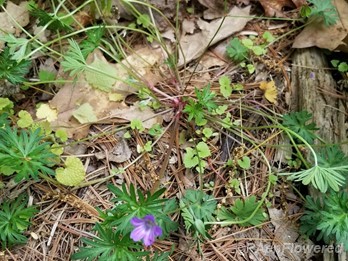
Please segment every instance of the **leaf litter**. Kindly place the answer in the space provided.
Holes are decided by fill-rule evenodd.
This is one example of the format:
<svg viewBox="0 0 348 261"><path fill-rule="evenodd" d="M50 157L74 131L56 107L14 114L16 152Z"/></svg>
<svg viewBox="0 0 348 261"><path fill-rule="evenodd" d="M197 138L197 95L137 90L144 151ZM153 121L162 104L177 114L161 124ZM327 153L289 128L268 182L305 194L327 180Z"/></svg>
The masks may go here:
<svg viewBox="0 0 348 261"><path fill-rule="evenodd" d="M91 71L86 72L74 79L62 76L70 81L59 88L53 99L46 104L42 104L37 111L37 118L52 121L52 127L57 130L65 130L70 138L80 139L92 134L97 136L115 126L138 119L144 127L149 129L156 124L163 125L162 117L149 107L144 107L137 101L130 104L126 100L136 92L134 73L151 86L160 86L164 92L172 94L174 88L154 71L164 62L160 50L147 47L135 51L117 64L111 63L97 50L90 54L87 60L88 65L106 73L105 75ZM207 47L232 35L243 38L250 31L257 35L266 28L262 23L255 22L250 15L250 6L243 8L233 7L216 36L216 41L209 42L223 20L224 12L212 12L216 7L209 2L201 0L200 3L207 6L204 18L213 21L205 21L196 17L186 20L181 39L183 50L179 59L179 65L190 62L204 54L202 61L203 70L196 70L187 86L187 93L194 93L193 86L201 89L205 82L212 82L212 92L219 93L230 102L229 114L226 119L247 128L257 126L263 119L248 112L241 112L236 101L243 100L259 109L265 107L282 111L282 88L272 80L280 72L270 65L261 67L265 75L260 83L235 64L231 70L231 61L226 61L226 55L216 56L212 48L206 52ZM84 180L89 181L96 177L103 178L111 173L110 168L116 167L113 173L122 173L121 183L136 184L143 190L149 189L154 176L161 170L164 155L168 153L172 154L166 176L161 181L178 187L167 191L179 195L189 188L197 190L197 174L188 169L180 171L181 160L179 146L172 148L168 145L172 136L190 145L200 130L192 129L182 121L182 133L166 132L158 142L158 147L153 146L140 161L136 162L123 173L121 169L137 154L134 145L149 144L149 137L135 130L130 138L125 138L125 132L121 131L112 136L97 138L89 142L83 143L84 147L71 150L66 149L67 154L82 156L86 169L78 158L69 156L65 161L65 167L58 168L57 178L60 183L69 186L77 186ZM179 232L177 241L173 240L177 244L173 254L176 259L181 255L193 260L212 259L234 260L237 253L244 253L251 260L261 260L265 255L274 260L288 260L289 256L284 256L282 245L277 248L276 244L302 242L295 240L296 228L287 222L278 221L287 218L287 213L282 209L281 186L274 186L274 209L268 208L271 224L264 224L260 227L244 231L237 226L221 227L212 226L209 232L215 237L206 244L202 244L203 253L193 246L194 240L188 233ZM223 195L222 203L231 206L245 201L248 194L255 195L264 190L266 166L259 162L260 155L255 152L251 152L238 154L238 144L243 142L229 132L228 136L221 135L222 142L230 143L232 139L235 144L229 156L240 165L228 173L220 170L222 165L217 161L219 153L219 137L199 144L196 154L201 154L205 147L206 166L205 189L215 195ZM99 183L78 192L79 198L74 194L78 188L67 191L66 189L52 190L37 183L36 187L38 192L67 203L71 207L93 217L98 215L97 210L85 202L90 202L94 206L98 205L106 209L110 207L109 195L105 195L105 184ZM48 216L45 220L58 225L59 234L53 240L53 247L49 249L52 256L63 258L63 251L59 246L59 239L69 233L74 233L80 236L90 228L89 223L95 223L95 219L86 219L84 215L76 211L72 220L66 211L62 211L62 219L72 223L81 221L83 227L78 231L72 230L72 225L67 227ZM287 17L283 7L299 8L305 1L279 1L259 1L268 16ZM288 53L282 51L282 46L289 46L286 38L266 54L276 61L282 60ZM275 141L266 137L269 147L265 147L265 153L270 160L274 155L272 148ZM239 190L234 190L226 186L235 175L238 177ZM248 137L258 137L265 139L266 132L251 131L246 132ZM19 113L20 123L24 127L31 122L27 114ZM38 235L43 238L50 232L50 224L45 224ZM231 91L230 82L243 82L241 88ZM59 201L52 201L53 212L59 214ZM220 74L230 79L222 83L222 90L218 83ZM258 252L254 248L244 249L251 242L256 243ZM252 62L256 64L264 62L253 55ZM176 116L172 111L168 120L169 125ZM166 249L170 248L161 241L157 244ZM261 250L273 246L275 250L263 252ZM211 185L212 172L215 176L215 184ZM297 205L298 198L287 200ZM73 239L68 239L71 247L76 243ZM250 1L243 0L240 4L249 5ZM277 241L273 245L266 241ZM276 64L283 66L283 61ZM212 125L211 130L216 131Z"/></svg>

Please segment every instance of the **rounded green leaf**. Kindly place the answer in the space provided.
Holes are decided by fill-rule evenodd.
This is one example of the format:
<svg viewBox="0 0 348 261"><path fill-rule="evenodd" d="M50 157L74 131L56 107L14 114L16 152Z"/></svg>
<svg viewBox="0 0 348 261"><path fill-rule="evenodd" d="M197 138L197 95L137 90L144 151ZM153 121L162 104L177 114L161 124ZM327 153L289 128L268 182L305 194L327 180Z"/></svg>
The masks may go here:
<svg viewBox="0 0 348 261"><path fill-rule="evenodd" d="M56 171L56 177L57 181L64 185L69 186L76 186L78 185L84 180L85 176L85 170L83 165L80 159L75 157L68 157L66 161L65 162L65 168L57 168Z"/></svg>

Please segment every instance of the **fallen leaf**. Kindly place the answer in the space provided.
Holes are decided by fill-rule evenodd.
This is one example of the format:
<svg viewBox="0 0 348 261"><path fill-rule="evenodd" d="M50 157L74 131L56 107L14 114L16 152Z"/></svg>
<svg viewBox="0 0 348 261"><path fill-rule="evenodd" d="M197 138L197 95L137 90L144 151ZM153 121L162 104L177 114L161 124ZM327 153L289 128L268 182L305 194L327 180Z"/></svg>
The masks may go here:
<svg viewBox="0 0 348 261"><path fill-rule="evenodd" d="M81 124L88 123L92 123L97 121L97 118L92 107L89 103L85 103L83 104L75 110L74 109L73 115Z"/></svg>
<svg viewBox="0 0 348 261"><path fill-rule="evenodd" d="M116 145L114 145L112 150L110 151L108 150L106 146L101 143L100 145L104 151L99 152L94 154L99 160L107 157L108 160L114 162L118 163L122 163L131 158L132 152L128 145L128 144L125 138L123 137L125 132L124 131L120 131L120 132L115 133ZM107 154L108 156L105 155Z"/></svg>
<svg viewBox="0 0 348 261"><path fill-rule="evenodd" d="M93 118L93 121L103 120L105 122L110 119L111 113L117 111L126 112L130 109L126 104L122 102L127 95L134 93L137 90L124 82L134 76L130 73L137 73L140 78L145 82L150 82L155 85L157 79L151 71L153 65L160 61L162 57L159 49L155 49L148 47L137 50L134 54L129 56L119 64L108 64L116 69L118 81L117 79L112 86L110 92L106 92L91 86L86 79L85 74L80 74L74 83L66 83L53 98L50 102L51 106L57 109L58 115L57 119L52 124L52 129L62 128L66 130L70 138L79 139L85 137L88 133L90 119L81 120L87 124L82 125L73 115L81 104L89 104L96 118ZM87 57L87 65L92 64L96 59L100 61L105 59L100 51L96 50ZM137 115L141 120L154 113L150 109L145 111L139 111Z"/></svg>
<svg viewBox="0 0 348 261"><path fill-rule="evenodd" d="M322 23L311 23L307 25L295 39L292 48L306 48L316 46L323 49L336 50L340 50L348 53L348 5L347 1L343 0L336 0L332 2L336 7L340 18L335 25L331 26L326 26Z"/></svg>
<svg viewBox="0 0 348 261"><path fill-rule="evenodd" d="M113 86L116 82L116 77L118 73L118 71L116 68L106 61L106 60L103 55L99 56L95 55L94 61L89 65L95 69L96 70L87 70L85 73L85 77L88 83L93 87L99 89L103 91L109 92L111 91Z"/></svg>
<svg viewBox="0 0 348 261"><path fill-rule="evenodd" d="M266 99L270 102L274 104L277 102L277 96L278 92L276 87L274 81L266 82L267 81L263 81L261 82L260 83L259 88L264 91L264 95Z"/></svg>
<svg viewBox="0 0 348 261"><path fill-rule="evenodd" d="M143 108L140 108L136 102L133 106L120 108L115 110L110 110L109 116L112 118L119 118L124 119L130 122L131 121L136 119L141 121L143 127L148 129L152 127L154 124L158 123L162 123L162 117L157 115L153 112L151 108L147 107Z"/></svg>
<svg viewBox="0 0 348 261"><path fill-rule="evenodd" d="M273 17L286 17L286 16L283 12L283 8L286 7L294 8L294 5L291 0L259 0L260 3L264 9L265 13L266 16Z"/></svg>
<svg viewBox="0 0 348 261"><path fill-rule="evenodd" d="M233 7L231 11L227 14L225 18L216 19L210 22L206 22L202 20L198 20L197 24L200 30L201 31L191 35L183 35L180 40L181 52L180 50L179 55L178 66L180 67L189 62L199 57L210 46L218 42L243 29L247 22L251 20L253 16L250 16L250 5L249 7L243 8ZM239 15L238 19L235 18Z"/></svg>
<svg viewBox="0 0 348 261"><path fill-rule="evenodd" d="M36 115L38 119L46 119L48 122L52 122L56 120L57 118L57 111L56 109L52 109L48 104L41 104L39 108L37 110Z"/></svg>
<svg viewBox="0 0 348 261"><path fill-rule="evenodd" d="M13 34L17 36L22 32L21 28L22 28L29 24L29 14L27 6L28 6L28 2L22 2L18 5L15 4L8 0L6 8L7 12L0 12L0 20L1 28L0 35L4 35L8 33ZM0 40L0 48L4 48L4 43Z"/></svg>

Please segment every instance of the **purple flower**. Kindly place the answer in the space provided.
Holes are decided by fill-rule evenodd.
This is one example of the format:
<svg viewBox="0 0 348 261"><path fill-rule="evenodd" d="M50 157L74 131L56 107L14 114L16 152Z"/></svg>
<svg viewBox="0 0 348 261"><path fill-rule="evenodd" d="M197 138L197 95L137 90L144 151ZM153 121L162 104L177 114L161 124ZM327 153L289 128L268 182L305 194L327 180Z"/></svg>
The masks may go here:
<svg viewBox="0 0 348 261"><path fill-rule="evenodd" d="M161 236L162 235L162 231L161 227L157 226L155 222L155 219L153 215L146 215L143 219L135 217L131 218L131 223L134 227L133 231L132 231L130 236L133 241L138 241L143 240L143 242L145 246L149 246L153 244L157 236Z"/></svg>

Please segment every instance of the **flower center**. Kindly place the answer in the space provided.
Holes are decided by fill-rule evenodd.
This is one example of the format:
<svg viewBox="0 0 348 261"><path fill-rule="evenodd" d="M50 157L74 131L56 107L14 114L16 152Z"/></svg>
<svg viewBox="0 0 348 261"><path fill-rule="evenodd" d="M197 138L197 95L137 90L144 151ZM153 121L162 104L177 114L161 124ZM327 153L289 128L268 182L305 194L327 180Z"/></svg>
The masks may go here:
<svg viewBox="0 0 348 261"><path fill-rule="evenodd" d="M148 230L152 229L154 227L155 223L153 221L149 220L145 220L144 225L145 223L145 229Z"/></svg>

